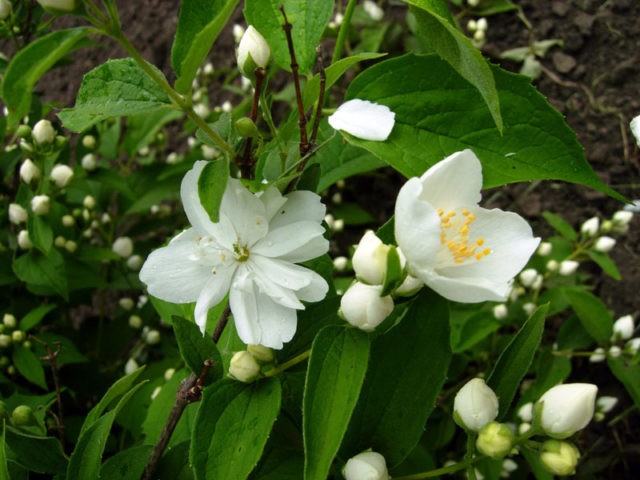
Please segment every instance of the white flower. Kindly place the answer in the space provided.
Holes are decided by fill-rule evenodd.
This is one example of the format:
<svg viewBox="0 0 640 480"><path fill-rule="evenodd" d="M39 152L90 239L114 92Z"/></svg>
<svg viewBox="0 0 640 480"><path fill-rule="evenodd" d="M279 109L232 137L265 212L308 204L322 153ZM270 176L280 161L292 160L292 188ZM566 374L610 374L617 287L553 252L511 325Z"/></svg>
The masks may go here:
<svg viewBox="0 0 640 480"><path fill-rule="evenodd" d="M485 425L497 418L499 405L498 398L491 388L487 386L484 380L479 378L474 378L465 384L458 392L454 400L454 420L462 426L470 430L477 432L481 430Z"/></svg>
<svg viewBox="0 0 640 480"><path fill-rule="evenodd" d="M390 134L395 123L395 113L390 110L387 106L359 99L352 99L342 104L332 115L328 117L328 122L331 127L336 130L342 130L356 137L364 140L381 141L385 141Z"/></svg>
<svg viewBox="0 0 640 480"><path fill-rule="evenodd" d="M595 236L598 232L600 224L600 221L598 217L592 217L585 221L582 225L580 230L583 235L590 236Z"/></svg>
<svg viewBox="0 0 640 480"><path fill-rule="evenodd" d="M625 315L615 320L613 327L613 334L612 339L615 340L621 339L626 340L630 339L633 335L635 327L632 315Z"/></svg>
<svg viewBox="0 0 640 480"><path fill-rule="evenodd" d="M16 203L10 203L8 210L8 214L10 222L17 225L26 221L28 217L28 211L20 205Z"/></svg>
<svg viewBox="0 0 640 480"><path fill-rule="evenodd" d="M43 119L35 124L32 131L32 137L35 143L40 145L52 143L55 140L56 132L49 120Z"/></svg>
<svg viewBox="0 0 640 480"><path fill-rule="evenodd" d="M242 382L248 383L256 379L260 372L261 368L257 360L247 351L240 351L234 353L230 361L229 370L229 374L234 378Z"/></svg>
<svg viewBox="0 0 640 480"><path fill-rule="evenodd" d="M559 263L559 271L560 275L567 276L571 275L576 272L577 269L579 265L579 262L571 260L565 260Z"/></svg>
<svg viewBox="0 0 640 480"><path fill-rule="evenodd" d="M390 247L382 242L373 231L368 230L361 239L353 255L352 260L353 268L358 279L363 282L372 285L379 285L383 282L387 266L387 257Z"/></svg>
<svg viewBox="0 0 640 480"><path fill-rule="evenodd" d="M480 162L472 151L465 150L454 154L430 168L421 178L412 178L400 189L395 208L395 235L397 243L406 257L408 271L445 298L460 302L505 301L510 291L513 278L525 265L538 246L540 239L532 236L531 228L524 219L517 214L496 209L488 210L477 205L481 198L482 175Z"/></svg>
<svg viewBox="0 0 640 480"><path fill-rule="evenodd" d="M348 288L341 299L340 306L340 312L344 319L352 325L365 331L372 331L390 315L394 308L394 304L393 299L389 295L381 297L382 285L368 285L358 282L356 282Z"/></svg>
<svg viewBox="0 0 640 480"><path fill-rule="evenodd" d="M539 400L542 405L540 419L541 425L545 433L554 438L563 439L572 435L577 431L583 429L591 420L593 416L597 391L597 386L589 383L573 383L557 385L546 392Z"/></svg>
<svg viewBox="0 0 640 480"><path fill-rule="evenodd" d="M630 127L633 134L639 147L640 147L640 115L635 117L634 117L630 123Z"/></svg>
<svg viewBox="0 0 640 480"><path fill-rule="evenodd" d="M373 451L366 451L358 454L351 458L347 461L343 470L343 474L346 480L389 480L388 472L385 459L381 454Z"/></svg>
<svg viewBox="0 0 640 480"><path fill-rule="evenodd" d="M81 161L81 165L84 169L88 171L92 171L96 169L97 167L97 158L95 154L91 153L87 153L82 157Z"/></svg>
<svg viewBox="0 0 640 480"><path fill-rule="evenodd" d="M32 210L35 214L40 216L48 214L50 210L50 198L46 195L35 195L31 200L31 206Z"/></svg>
<svg viewBox="0 0 640 480"><path fill-rule="evenodd" d="M540 456L541 462L545 468L555 475L565 476L574 474L580 456L579 452L573 444L566 442L555 440L548 440L544 442Z"/></svg>
<svg viewBox="0 0 640 480"><path fill-rule="evenodd" d="M371 0L364 0L363 4L363 8L366 13L370 16L372 20L377 21L381 21L384 17L384 12L376 3Z"/></svg>
<svg viewBox="0 0 640 480"><path fill-rule="evenodd" d="M51 171L50 176L56 186L62 188L67 186L73 177L74 174L72 169L68 165L59 164L55 165Z"/></svg>
<svg viewBox="0 0 640 480"><path fill-rule="evenodd" d="M20 177L22 181L28 184L33 180L38 180L40 177L40 171L38 167L33 163L31 159L26 159L22 164L19 171Z"/></svg>
<svg viewBox="0 0 640 480"><path fill-rule="evenodd" d="M269 61L271 53L269 46L264 38L251 24L244 33L239 43L237 53L237 64L242 74L253 79L255 69L259 67L265 69Z"/></svg>
<svg viewBox="0 0 640 480"><path fill-rule="evenodd" d="M122 258L126 258L131 256L134 248L133 243L130 237L123 236L125 237L120 237L116 239L113 243L112 247L112 251Z"/></svg>
<svg viewBox="0 0 640 480"><path fill-rule="evenodd" d="M47 10L53 13L64 12L70 12L76 8L76 0L36 0L40 5Z"/></svg>
<svg viewBox="0 0 640 480"><path fill-rule="evenodd" d="M12 7L10 2L8 1L10 0L0 0L0 19L4 20L6 18L10 15L12 11Z"/></svg>
<svg viewBox="0 0 640 480"><path fill-rule="evenodd" d="M594 245L594 249L599 252L606 253L612 250L616 243L616 241L614 238L607 236L600 236L596 241Z"/></svg>
<svg viewBox="0 0 640 480"><path fill-rule="evenodd" d="M294 264L318 257L328 251L328 242L322 235L325 229L320 225L326 210L316 194L306 191L295 191L283 197L274 186L257 195L252 194L237 179L229 179L221 202L218 223L213 223L200 202L198 194L198 179L207 162L198 160L182 181L181 195L184 208L192 227L173 238L169 245L153 252L147 259L140 273L141 280L146 283L150 294L167 301L177 303L196 302L195 320L204 333L208 310L222 301L228 293L230 306L240 340L248 344L259 344L277 349L292 338L296 329L296 310L305 309L301 301L316 302L324 298L329 287L321 276L308 269Z"/></svg>

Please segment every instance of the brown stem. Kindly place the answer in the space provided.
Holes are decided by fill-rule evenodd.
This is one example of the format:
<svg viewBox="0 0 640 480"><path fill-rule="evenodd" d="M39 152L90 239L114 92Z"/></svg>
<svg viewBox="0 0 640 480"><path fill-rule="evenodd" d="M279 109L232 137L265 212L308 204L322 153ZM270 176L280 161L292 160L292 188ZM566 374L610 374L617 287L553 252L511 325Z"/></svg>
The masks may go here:
<svg viewBox="0 0 640 480"><path fill-rule="evenodd" d="M319 70L320 84L319 89L320 87L313 127L309 143L312 148L315 143L319 127L324 100L326 84L326 75L323 64L323 57L320 45L316 50L317 54L317 61ZM300 173L304 168L306 161L302 161L297 168Z"/></svg>
<svg viewBox="0 0 640 480"><path fill-rule="evenodd" d="M305 156L309 149L309 144L307 139L306 122L306 118L302 98L299 77L299 67L297 63L295 53L292 36L291 35L292 26L289 22L286 15L283 4L280 8L284 18L284 23L282 27L285 33L291 60L291 68L294 80L294 85L296 94L298 114L298 123L300 131L300 144L299 148L301 157Z"/></svg>
<svg viewBox="0 0 640 480"><path fill-rule="evenodd" d="M255 85L252 106L250 114L250 118L254 124L256 123L259 105L259 101L262 88L263 81L266 75L266 70L260 67L255 69ZM242 158L239 164L241 171L242 177L249 179L253 178L253 169L254 165L253 158L251 154L252 144L252 137L248 137L246 141Z"/></svg>
<svg viewBox="0 0 640 480"><path fill-rule="evenodd" d="M56 347L55 351L46 343L32 335L29 335L31 339L44 346L48 355L40 357L40 360L48 361L52 372L56 397L57 413L54 417L56 421L56 428L58 432L59 439L64 449L64 432L65 428L64 424L60 382L59 379L59 368L57 365L57 358L61 351L62 347L61 342L52 342Z"/></svg>
<svg viewBox="0 0 640 480"><path fill-rule="evenodd" d="M223 331L227 324L231 313L230 306L228 303L216 325L216 326L212 335L212 339L216 344L218 342L223 332Z"/></svg>

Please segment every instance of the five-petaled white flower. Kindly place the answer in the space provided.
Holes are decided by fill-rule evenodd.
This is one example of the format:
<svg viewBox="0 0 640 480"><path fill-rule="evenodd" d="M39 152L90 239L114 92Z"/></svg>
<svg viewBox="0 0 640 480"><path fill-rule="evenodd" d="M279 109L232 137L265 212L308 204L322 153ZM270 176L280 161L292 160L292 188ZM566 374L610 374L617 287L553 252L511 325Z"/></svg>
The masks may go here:
<svg viewBox="0 0 640 480"><path fill-rule="evenodd" d="M409 272L445 298L456 301L470 303L485 301L504 301L509 293L514 276L523 268L541 240L533 237L531 228L524 219L517 214L496 209L489 210L477 206L481 199L482 171L480 161L470 149L453 154L429 169L422 176L409 179L399 192L395 210L395 237L406 258Z"/></svg>
<svg viewBox="0 0 640 480"><path fill-rule="evenodd" d="M181 196L184 208L192 227L173 238L167 246L154 251L147 259L140 273L141 280L146 283L150 294L172 303L186 303L196 301L195 321L204 332L208 310L222 301L228 293L230 306L239 337L247 344L258 344L277 349L292 338L296 329L296 310L304 309L303 301L314 302L322 300L327 293L328 285L320 275L295 263L307 261L328 252L328 242L323 236L324 228L320 225L326 211L318 195L308 191L295 191L284 196L273 186L260 194L250 193L239 180L229 178L220 206L218 223L213 223L201 203L198 193L198 179L207 162L198 160L182 181Z"/></svg>

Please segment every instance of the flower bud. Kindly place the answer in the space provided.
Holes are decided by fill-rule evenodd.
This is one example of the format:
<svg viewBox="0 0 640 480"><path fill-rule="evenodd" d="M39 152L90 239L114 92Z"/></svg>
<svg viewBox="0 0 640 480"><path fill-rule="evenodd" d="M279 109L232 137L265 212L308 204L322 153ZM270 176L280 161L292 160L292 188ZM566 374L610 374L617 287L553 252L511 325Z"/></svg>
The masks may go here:
<svg viewBox="0 0 640 480"><path fill-rule="evenodd" d="M613 331L612 340L626 340L630 339L633 335L635 327L632 315L625 315L615 320L613 327Z"/></svg>
<svg viewBox="0 0 640 480"><path fill-rule="evenodd" d="M565 260L559 263L559 271L560 275L567 276L571 275L576 272L577 269L579 265L579 262L571 260Z"/></svg>
<svg viewBox="0 0 640 480"><path fill-rule="evenodd" d="M529 268L522 271L519 276L520 282L523 286L527 287L531 287L535 281L539 273L533 268Z"/></svg>
<svg viewBox="0 0 640 480"><path fill-rule="evenodd" d="M486 18L484 17L477 19L477 29L481 31L486 31L488 28L488 22Z"/></svg>
<svg viewBox="0 0 640 480"><path fill-rule="evenodd" d="M370 16L372 20L377 21L375 22L382 20L384 17L384 12L376 3L371 0L364 0L363 5L362 5L365 12Z"/></svg>
<svg viewBox="0 0 640 480"><path fill-rule="evenodd" d="M499 403L496 395L491 388L487 386L484 380L479 378L474 378L465 384L458 392L454 400L454 420L463 428L477 432L481 430L484 426L495 419L498 414Z"/></svg>
<svg viewBox="0 0 640 480"><path fill-rule="evenodd" d="M493 316L498 320L502 320L508 317L508 309L506 305L504 304L499 304L494 306L492 310L493 312Z"/></svg>
<svg viewBox="0 0 640 480"><path fill-rule="evenodd" d="M139 365L137 361L133 358L129 358L126 363L124 368L124 372L127 376L128 375L132 373L139 368Z"/></svg>
<svg viewBox="0 0 640 480"><path fill-rule="evenodd" d="M73 11L76 7L76 0L37 0L38 3L46 10L50 13L55 14L67 13Z"/></svg>
<svg viewBox="0 0 640 480"><path fill-rule="evenodd" d="M49 120L43 119L35 124L32 131L32 137L35 143L39 145L50 144L54 142L56 135L56 131Z"/></svg>
<svg viewBox="0 0 640 480"><path fill-rule="evenodd" d="M135 304L132 298L128 297L123 297L119 299L118 303L121 308L126 311L128 311L132 310L135 305Z"/></svg>
<svg viewBox="0 0 640 480"><path fill-rule="evenodd" d="M12 12L12 8L11 3L7 0L0 0L0 20L3 20L7 18Z"/></svg>
<svg viewBox="0 0 640 480"><path fill-rule="evenodd" d="M523 304L522 307L525 313L530 316L535 310L536 308L536 304L532 302L527 302Z"/></svg>
<svg viewBox="0 0 640 480"><path fill-rule="evenodd" d="M48 214L50 210L50 198L46 195L37 195L32 198L31 202L31 206L32 210L36 215L40 216Z"/></svg>
<svg viewBox="0 0 640 480"><path fill-rule="evenodd" d="M541 242L537 250L537 254L541 256L547 256L551 253L552 249L552 244L549 242Z"/></svg>
<svg viewBox="0 0 640 480"><path fill-rule="evenodd" d="M386 245L377 237L373 231L368 230L361 239L353 255L352 264L357 278L362 282L372 285L381 285L385 276L387 264L387 257L390 247Z"/></svg>
<svg viewBox="0 0 640 480"><path fill-rule="evenodd" d="M154 329L155 330L149 330L144 337L145 342L149 345L155 345L159 343L161 339L161 336L159 331Z"/></svg>
<svg viewBox="0 0 640 480"><path fill-rule="evenodd" d="M50 176L56 186L62 188L67 186L73 177L74 174L72 169L66 165L59 164L54 166L51 172Z"/></svg>
<svg viewBox="0 0 640 480"><path fill-rule="evenodd" d="M565 476L574 474L580 455L578 449L571 443L555 440L548 440L543 443L540 459L544 467L550 472L555 475Z"/></svg>
<svg viewBox="0 0 640 480"><path fill-rule="evenodd" d="M266 68L269 61L271 52L269 46L262 35L251 25L246 30L239 43L237 53L237 62L239 69L243 75L250 78L254 78L254 72L257 67Z"/></svg>
<svg viewBox="0 0 640 480"><path fill-rule="evenodd" d="M533 404L532 402L528 402L520 407L517 412L517 416L524 422L531 422L533 418Z"/></svg>
<svg viewBox="0 0 640 480"><path fill-rule="evenodd" d="M598 349L597 347L589 357L589 362L594 363L599 363L605 360L606 356L605 352L603 348L599 347Z"/></svg>
<svg viewBox="0 0 640 480"><path fill-rule="evenodd" d="M393 291L394 295L410 297L419 291L425 284L419 279L410 275L406 275L406 276L402 283ZM401 255L400 256L402 263L405 263L404 257ZM402 254L399 248L397 253Z"/></svg>
<svg viewBox="0 0 640 480"><path fill-rule="evenodd" d="M20 405L14 409L11 415L11 419L12 423L16 426L27 426L36 425L37 421L33 412L32 408L26 405Z"/></svg>
<svg viewBox="0 0 640 480"><path fill-rule="evenodd" d="M236 120L235 125L236 130L241 137L248 138L254 138L260 135L256 125L252 119L248 117L243 117Z"/></svg>
<svg viewBox="0 0 640 480"><path fill-rule="evenodd" d="M16 225L23 223L27 220L28 216L28 211L20 205L16 203L11 203L8 209L8 213L10 222Z"/></svg>
<svg viewBox="0 0 640 480"><path fill-rule="evenodd" d="M8 348L12 343L11 336L4 334L0 334L0 348Z"/></svg>
<svg viewBox="0 0 640 480"><path fill-rule="evenodd" d="M617 358L621 356L622 352L621 348L619 346L615 345L613 346L611 346L608 351L608 355L612 358Z"/></svg>
<svg viewBox="0 0 640 480"><path fill-rule="evenodd" d="M133 271L138 271L141 269L143 262L143 258L139 255L132 255L126 260L126 264L129 269Z"/></svg>
<svg viewBox="0 0 640 480"><path fill-rule="evenodd" d="M30 184L34 180L38 180L40 177L40 170L30 159L26 159L22 164L19 171L20 177L24 183Z"/></svg>
<svg viewBox="0 0 640 480"><path fill-rule="evenodd" d="M11 338L13 342L17 343L21 343L25 340L26 336L24 332L20 330L14 330L11 334Z"/></svg>
<svg viewBox="0 0 640 480"><path fill-rule="evenodd" d="M75 241L71 240L67 240L65 243L64 248L70 253L74 253L77 249L77 244Z"/></svg>
<svg viewBox="0 0 640 480"><path fill-rule="evenodd" d="M594 245L594 249L599 252L603 253L607 253L612 250L616 243L616 241L614 238L607 236L602 236L597 239Z"/></svg>
<svg viewBox="0 0 640 480"><path fill-rule="evenodd" d="M366 451L358 454L347 461L342 472L346 480L387 480L390 478L388 474L385 458L379 453L372 451Z"/></svg>
<svg viewBox="0 0 640 480"><path fill-rule="evenodd" d="M54 240L54 245L59 248L63 248L65 244L66 240L63 236L57 236Z"/></svg>
<svg viewBox="0 0 640 480"><path fill-rule="evenodd" d="M235 352L231 359L229 367L229 374L237 380L245 383L249 383L255 380L258 376L260 372L260 366L256 359L247 351Z"/></svg>
<svg viewBox="0 0 640 480"><path fill-rule="evenodd" d="M608 413L615 408L618 402L618 398L611 396L601 396L596 401L596 411L604 413Z"/></svg>
<svg viewBox="0 0 640 480"><path fill-rule="evenodd" d="M2 321L3 325L9 328L15 328L17 324L17 321L15 316L9 313L5 313Z"/></svg>
<svg viewBox="0 0 640 480"><path fill-rule="evenodd" d="M542 405L540 409L540 424L545 433L554 438L563 439L572 435L577 431L583 429L591 420L593 416L597 391L596 385L586 383L559 384L543 394L539 401Z"/></svg>
<svg viewBox="0 0 640 480"><path fill-rule="evenodd" d="M546 269L551 272L554 272L558 270L559 269L559 265L557 261L555 260L549 260L546 265Z"/></svg>
<svg viewBox="0 0 640 480"><path fill-rule="evenodd" d="M133 243L130 237L123 236L125 237L120 237L115 240L112 246L112 251L121 257L126 258L131 256L133 252Z"/></svg>
<svg viewBox="0 0 640 480"><path fill-rule="evenodd" d="M142 321L141 317L137 315L131 315L129 318L129 324L131 328L137 329L141 328L143 322Z"/></svg>
<svg viewBox="0 0 640 480"><path fill-rule="evenodd" d="M633 212L629 211L621 210L616 212L615 212L612 218L613 222L620 225L628 225L633 217Z"/></svg>
<svg viewBox="0 0 640 480"><path fill-rule="evenodd" d="M247 350L256 360L262 364L267 364L271 363L275 360L275 356L273 351L271 348L260 345L248 345Z"/></svg>
<svg viewBox="0 0 640 480"><path fill-rule="evenodd" d="M635 337L628 341L625 346L625 350L629 352L632 356L636 355L640 349L640 337Z"/></svg>
<svg viewBox="0 0 640 480"><path fill-rule="evenodd" d="M92 153L88 153L83 156L81 160L81 165L84 169L88 171L92 171L96 169L97 167L97 159L96 155Z"/></svg>
<svg viewBox="0 0 640 480"><path fill-rule="evenodd" d="M64 215L61 220L63 226L67 227L71 227L75 225L75 220L73 216L71 215Z"/></svg>
<svg viewBox="0 0 640 480"><path fill-rule="evenodd" d="M591 237L595 236L599 232L600 221L598 217L592 217L585 221L581 226L580 230L583 235Z"/></svg>
<svg viewBox="0 0 640 480"><path fill-rule="evenodd" d="M495 459L503 457L509 453L513 446L514 435L507 425L493 421L484 426L479 432L476 444L477 449L483 454Z"/></svg>
<svg viewBox="0 0 640 480"><path fill-rule="evenodd" d="M382 290L382 286L372 286L356 282L345 292L341 299L339 312L344 319L352 325L365 331L372 331L390 315L394 308L394 303L391 296L380 297Z"/></svg>
<svg viewBox="0 0 640 480"><path fill-rule="evenodd" d="M92 209L95 207L96 203L95 199L92 195L87 195L83 200L83 206L88 209Z"/></svg>
<svg viewBox="0 0 640 480"><path fill-rule="evenodd" d="M17 241L18 245L21 249L26 250L30 249L33 247L33 243L31 242L29 234L27 230L22 230L18 233L17 237Z"/></svg>
<svg viewBox="0 0 640 480"><path fill-rule="evenodd" d="M340 257L336 257L333 261L334 267L337 271L341 272L345 271L348 265L348 258L343 256L338 256Z"/></svg>
<svg viewBox="0 0 640 480"><path fill-rule="evenodd" d="M92 135L85 135L82 139L82 145L86 148L91 150L95 148L96 144L96 140L94 136Z"/></svg>

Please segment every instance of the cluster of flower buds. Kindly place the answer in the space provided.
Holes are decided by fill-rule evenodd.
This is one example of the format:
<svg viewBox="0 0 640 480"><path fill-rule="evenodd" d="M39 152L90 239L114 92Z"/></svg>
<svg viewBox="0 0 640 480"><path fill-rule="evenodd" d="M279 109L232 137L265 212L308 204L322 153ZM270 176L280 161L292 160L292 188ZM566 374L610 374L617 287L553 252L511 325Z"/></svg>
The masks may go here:
<svg viewBox="0 0 640 480"><path fill-rule="evenodd" d="M16 374L16 370L15 366L11 364L11 360L12 354L10 350L18 348L31 348L31 342L27 337L27 333L19 328L18 322L15 316L10 313L4 313L0 327L0 366L7 374L12 375Z"/></svg>
<svg viewBox="0 0 640 480"><path fill-rule="evenodd" d="M273 364L275 360L275 355L272 349L261 345L248 345L247 350L235 352L230 360L229 369L229 375L239 381L246 383L251 383L260 377L263 366Z"/></svg>
<svg viewBox="0 0 640 480"><path fill-rule="evenodd" d="M483 17L476 20L470 19L467 24L467 29L472 35L472 41L473 45L477 48L482 48L486 41L486 33L488 28L488 24L487 19Z"/></svg>

